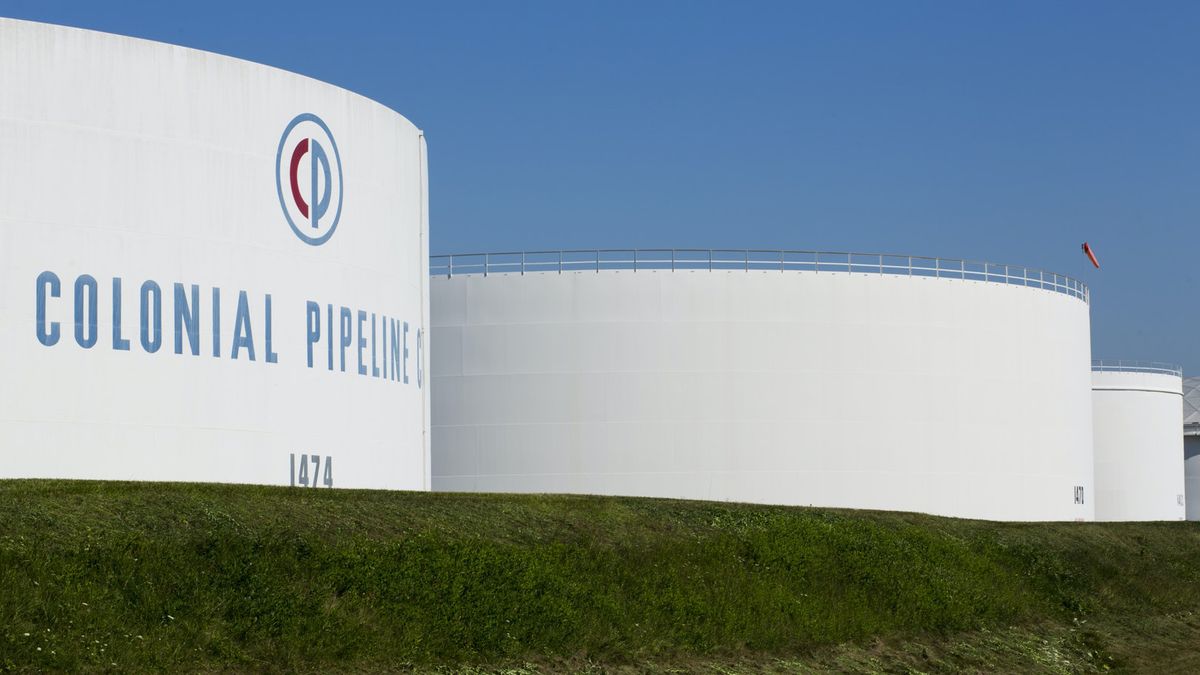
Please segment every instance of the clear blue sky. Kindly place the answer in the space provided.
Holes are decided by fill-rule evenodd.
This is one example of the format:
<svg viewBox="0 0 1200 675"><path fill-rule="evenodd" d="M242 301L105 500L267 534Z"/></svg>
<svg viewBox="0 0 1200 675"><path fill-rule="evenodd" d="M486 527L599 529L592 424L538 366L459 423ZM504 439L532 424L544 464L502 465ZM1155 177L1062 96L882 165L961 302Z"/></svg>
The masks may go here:
<svg viewBox="0 0 1200 675"><path fill-rule="evenodd" d="M1027 264L1081 277L1092 287L1094 355L1174 361L1200 373L1200 2L722 2L256 2L64 2L0 1L0 14L167 41L278 66L355 90L396 109L426 131L430 146L433 252L581 247L748 247L888 251ZM1090 271L1078 247L1085 238L1094 245L1104 269Z"/></svg>

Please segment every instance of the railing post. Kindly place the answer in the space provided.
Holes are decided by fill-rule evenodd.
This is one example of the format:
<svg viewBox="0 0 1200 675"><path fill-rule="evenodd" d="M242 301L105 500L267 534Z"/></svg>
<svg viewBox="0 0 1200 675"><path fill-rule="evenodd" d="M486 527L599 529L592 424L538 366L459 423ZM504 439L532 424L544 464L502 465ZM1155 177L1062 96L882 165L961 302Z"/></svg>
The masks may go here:
<svg viewBox="0 0 1200 675"><path fill-rule="evenodd" d="M489 253L484 254L485 259L484 266L484 276L487 277L488 275L489 257Z"/></svg>
<svg viewBox="0 0 1200 675"><path fill-rule="evenodd" d="M675 249L671 249L671 271L674 272L675 270L675 253L676 255Z"/></svg>
<svg viewBox="0 0 1200 675"><path fill-rule="evenodd" d="M597 274L600 270L600 259L599 250L596 250L595 255L596 259L596 263L595 270Z"/></svg>
<svg viewBox="0 0 1200 675"><path fill-rule="evenodd" d="M558 273L561 275L563 267L563 259L562 252L560 249L558 252Z"/></svg>
<svg viewBox="0 0 1200 675"><path fill-rule="evenodd" d="M814 273L819 273L819 255L820 255L819 251L813 251L814 259Z"/></svg>
<svg viewBox="0 0 1200 675"><path fill-rule="evenodd" d="M879 268L879 273L882 277L883 273L883 263L882 259L883 257L881 253L879 256L878 266Z"/></svg>
<svg viewBox="0 0 1200 675"><path fill-rule="evenodd" d="M713 268L712 266L713 262L713 253L712 249L708 249L708 270L711 272Z"/></svg>
<svg viewBox="0 0 1200 675"><path fill-rule="evenodd" d="M780 268L782 274L785 271L784 252L782 249L779 253L780 259Z"/></svg>
<svg viewBox="0 0 1200 675"><path fill-rule="evenodd" d="M935 258L935 278L940 278L940 258Z"/></svg>
<svg viewBox="0 0 1200 675"><path fill-rule="evenodd" d="M913 274L913 262L911 254L908 258L908 275L910 278Z"/></svg>
<svg viewBox="0 0 1200 675"><path fill-rule="evenodd" d="M633 250L633 270L636 274L637 269L638 251L635 247Z"/></svg>
<svg viewBox="0 0 1200 675"><path fill-rule="evenodd" d="M449 258L447 278L452 278L453 270L453 255L450 255Z"/></svg>
<svg viewBox="0 0 1200 675"><path fill-rule="evenodd" d="M748 272L749 268L749 251L745 249L744 253L745 259L745 271Z"/></svg>
<svg viewBox="0 0 1200 675"><path fill-rule="evenodd" d="M524 276L525 272L526 253L523 251L521 255L521 275Z"/></svg>

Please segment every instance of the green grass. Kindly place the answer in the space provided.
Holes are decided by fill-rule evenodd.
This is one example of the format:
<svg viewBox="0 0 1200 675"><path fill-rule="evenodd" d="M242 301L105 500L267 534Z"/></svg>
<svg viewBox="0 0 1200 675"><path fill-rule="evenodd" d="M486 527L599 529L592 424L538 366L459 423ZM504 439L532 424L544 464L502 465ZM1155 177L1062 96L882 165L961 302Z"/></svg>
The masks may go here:
<svg viewBox="0 0 1200 675"><path fill-rule="evenodd" d="M808 670L1039 670L1200 669L1200 526L1189 523L1111 524L1003 524L907 514L621 498L407 493L111 482L0 481L0 670L361 670L418 669L803 671Z"/></svg>

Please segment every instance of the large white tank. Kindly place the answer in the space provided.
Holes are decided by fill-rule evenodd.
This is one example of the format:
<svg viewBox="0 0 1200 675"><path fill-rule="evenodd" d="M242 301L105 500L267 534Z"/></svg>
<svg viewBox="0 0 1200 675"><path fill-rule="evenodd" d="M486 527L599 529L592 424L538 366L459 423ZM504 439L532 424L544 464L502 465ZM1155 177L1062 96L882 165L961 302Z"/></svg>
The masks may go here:
<svg viewBox="0 0 1200 675"><path fill-rule="evenodd" d="M425 149L421 131L392 110L343 89L284 71L214 54L103 33L0 19L0 476L172 480L428 489L427 390L423 384L428 282Z"/></svg>
<svg viewBox="0 0 1200 675"><path fill-rule="evenodd" d="M1183 445L1181 433L1181 374L1177 367L1164 364L1124 361L1095 361L1092 377L1095 456L1096 519L1105 521L1183 520L1185 516Z"/></svg>
<svg viewBox="0 0 1200 675"><path fill-rule="evenodd" d="M1187 520L1200 520L1200 377L1191 377L1183 380L1183 418L1186 513Z"/></svg>
<svg viewBox="0 0 1200 675"><path fill-rule="evenodd" d="M1002 520L1089 520L1093 518L1089 322L1086 288L1071 279L1022 268L907 257L765 252L604 251L560 254L554 253L437 257L432 264L433 489L437 490L594 493L899 510Z"/></svg>

